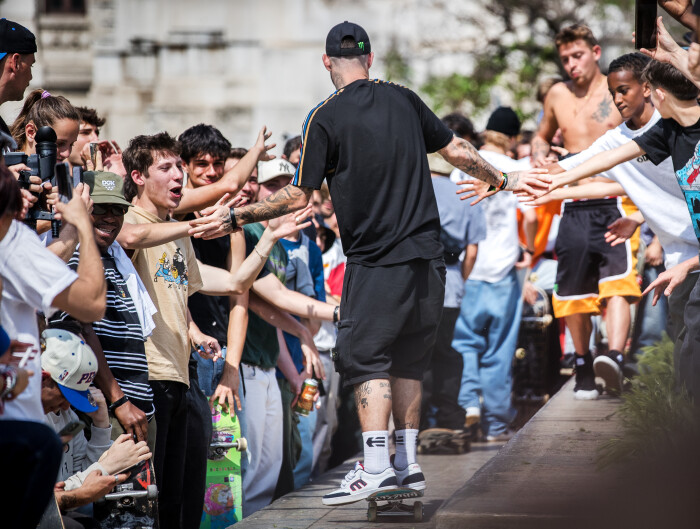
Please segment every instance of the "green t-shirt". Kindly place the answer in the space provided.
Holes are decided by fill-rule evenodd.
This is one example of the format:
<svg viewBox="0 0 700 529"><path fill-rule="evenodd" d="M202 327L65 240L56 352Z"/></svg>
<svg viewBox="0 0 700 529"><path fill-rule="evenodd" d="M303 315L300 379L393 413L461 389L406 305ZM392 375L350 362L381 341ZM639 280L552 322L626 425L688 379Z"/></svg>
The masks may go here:
<svg viewBox="0 0 700 529"><path fill-rule="evenodd" d="M248 311L249 318L245 342L242 357L243 362L265 368L272 368L276 366L279 353L279 344L277 339L276 328L263 320L252 311ZM263 277L270 273L274 275L285 285L286 277L287 253L278 241L274 246L263 269L257 278ZM258 223L243 226L246 244L246 255L250 254L262 235L265 227Z"/></svg>

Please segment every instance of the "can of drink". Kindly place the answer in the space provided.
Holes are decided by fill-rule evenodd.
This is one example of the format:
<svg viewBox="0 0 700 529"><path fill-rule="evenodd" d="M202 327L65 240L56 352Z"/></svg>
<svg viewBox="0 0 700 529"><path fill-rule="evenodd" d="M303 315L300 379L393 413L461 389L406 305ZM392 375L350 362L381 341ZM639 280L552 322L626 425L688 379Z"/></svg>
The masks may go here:
<svg viewBox="0 0 700 529"><path fill-rule="evenodd" d="M293 410L302 415L307 416L309 415L313 408L313 401L314 397L318 391L318 382L314 379L309 378L305 380L300 396Z"/></svg>

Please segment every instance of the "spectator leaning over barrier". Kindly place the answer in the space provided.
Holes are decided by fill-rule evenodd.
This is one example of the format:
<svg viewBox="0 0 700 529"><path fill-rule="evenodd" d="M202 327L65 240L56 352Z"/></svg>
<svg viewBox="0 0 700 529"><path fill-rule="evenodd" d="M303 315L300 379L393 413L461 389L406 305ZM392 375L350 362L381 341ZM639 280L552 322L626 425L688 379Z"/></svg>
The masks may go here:
<svg viewBox="0 0 700 529"><path fill-rule="evenodd" d="M47 329L42 334L44 350L41 360L42 366L42 405L46 414L44 421L58 433L65 427L79 420L72 408L85 413L92 419L90 440L80 431L65 443L61 465L58 472L56 497L61 511L67 511L95 501L110 491L116 484L124 481L127 476L120 473L152 456L145 442L135 443L131 435L122 435L113 445L110 439L111 430L106 402L101 392L91 385L97 373L98 361L90 348L79 336L62 329Z"/></svg>
<svg viewBox="0 0 700 529"><path fill-rule="evenodd" d="M156 309L129 258L115 240L121 229L125 213L132 205L124 199L122 178L113 172L84 172L84 180L89 189L94 206L91 215L96 243L99 248L107 287L107 306L104 318L98 321L78 325L81 333L94 352L99 362L99 370L94 384L101 389L108 401L113 440L125 433L133 435L137 441L147 441L153 452L155 445L155 428L153 394L148 381L148 368L144 345L154 326L152 316ZM52 317L52 323L63 327L76 322L64 312ZM76 251L68 262L69 267L76 269L80 258L80 251Z"/></svg>

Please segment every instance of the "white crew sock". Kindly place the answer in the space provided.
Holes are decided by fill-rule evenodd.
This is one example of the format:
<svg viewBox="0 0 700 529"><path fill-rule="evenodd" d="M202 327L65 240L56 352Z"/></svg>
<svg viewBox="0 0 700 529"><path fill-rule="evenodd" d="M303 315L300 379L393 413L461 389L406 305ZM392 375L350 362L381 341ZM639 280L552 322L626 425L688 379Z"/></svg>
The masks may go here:
<svg viewBox="0 0 700 529"><path fill-rule="evenodd" d="M394 462L394 468L402 470L406 468L408 465L416 462L416 444L419 431L420 430L414 429L395 430L396 452Z"/></svg>
<svg viewBox="0 0 700 529"><path fill-rule="evenodd" d="M363 433L364 461L363 465L366 472L374 474L381 473L390 466L388 443L388 431L369 431Z"/></svg>

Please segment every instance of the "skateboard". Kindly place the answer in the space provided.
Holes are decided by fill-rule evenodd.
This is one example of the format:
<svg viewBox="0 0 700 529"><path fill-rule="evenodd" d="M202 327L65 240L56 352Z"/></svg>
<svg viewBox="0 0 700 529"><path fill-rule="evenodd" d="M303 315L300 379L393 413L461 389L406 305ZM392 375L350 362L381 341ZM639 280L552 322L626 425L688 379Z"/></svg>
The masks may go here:
<svg viewBox="0 0 700 529"><path fill-rule="evenodd" d="M470 448L470 433L465 431L455 430L443 428L431 428L420 432L418 436L418 443L417 452L421 454L459 454L469 452Z"/></svg>
<svg viewBox="0 0 700 529"><path fill-rule="evenodd" d="M140 463L131 469L129 476L124 483L116 485L113 491L94 503L93 516L101 529L121 529L127 527L131 529L159 529L157 500L158 494L152 462L150 459Z"/></svg>
<svg viewBox="0 0 700 529"><path fill-rule="evenodd" d="M398 488L389 490L375 492L366 498L368 503L367 516L369 522L376 522L379 516L413 516L414 521L419 522L423 521L423 505L421 501L414 501L412 505L403 504L404 500L423 497L424 493L422 490L417 490L406 488ZM384 505L378 505L379 502L388 502Z"/></svg>
<svg viewBox="0 0 700 529"><path fill-rule="evenodd" d="M206 487L204 508L200 525L200 529L222 529L236 523L242 519L242 490L241 467L241 452L247 449L247 440L241 437L240 424L236 416L222 410L218 403L212 411L212 437L209 449L207 465Z"/></svg>
<svg viewBox="0 0 700 529"><path fill-rule="evenodd" d="M37 529L65 529L58 504L55 494L53 493L37 527Z"/></svg>

